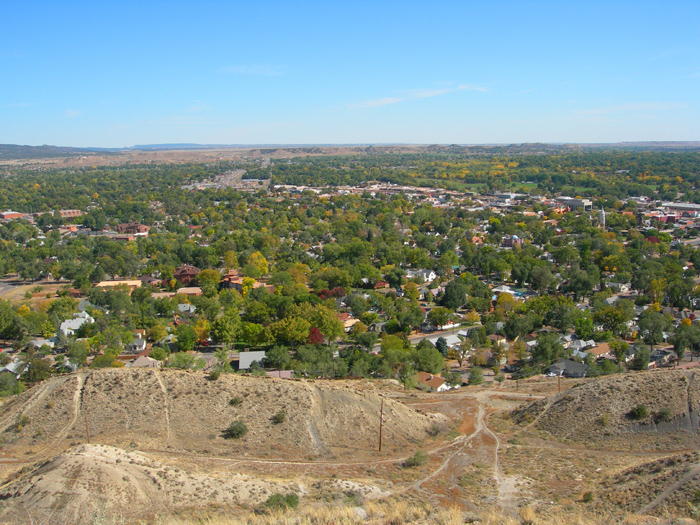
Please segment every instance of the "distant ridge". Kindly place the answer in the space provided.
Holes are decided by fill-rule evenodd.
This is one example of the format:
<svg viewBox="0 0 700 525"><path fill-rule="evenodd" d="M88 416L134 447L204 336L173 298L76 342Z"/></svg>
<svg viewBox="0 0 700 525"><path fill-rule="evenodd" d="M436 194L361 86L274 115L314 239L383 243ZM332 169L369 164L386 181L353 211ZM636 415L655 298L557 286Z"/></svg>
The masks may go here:
<svg viewBox="0 0 700 525"><path fill-rule="evenodd" d="M635 142L601 143L522 143L500 144L435 144L367 143L345 144L225 144L170 143L137 145L121 148L75 147L61 147L49 145L32 146L28 145L0 144L0 160L33 160L37 159L114 154L131 151L186 151L228 149L268 150L272 153L277 150L295 150L314 148L320 150L315 153L323 155L322 148L339 148L360 149L365 153L401 153L408 149L433 153L472 154L540 154L592 150L662 151L675 152L700 150L700 141L639 141ZM332 154L343 154L340 152L328 152Z"/></svg>

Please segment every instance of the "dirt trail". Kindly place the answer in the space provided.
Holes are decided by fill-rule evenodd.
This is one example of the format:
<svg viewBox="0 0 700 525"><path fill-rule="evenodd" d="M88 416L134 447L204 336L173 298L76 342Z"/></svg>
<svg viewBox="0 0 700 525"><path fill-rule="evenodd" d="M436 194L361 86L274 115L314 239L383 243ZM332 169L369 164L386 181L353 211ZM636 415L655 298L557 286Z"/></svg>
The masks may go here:
<svg viewBox="0 0 700 525"><path fill-rule="evenodd" d="M0 432L3 432L13 424L18 416L30 411L41 402L54 390L60 385L67 381L71 377L64 377L46 381L32 388L33 391L30 397L24 402L19 402L10 410L6 416L0 423Z"/></svg>
<svg viewBox="0 0 700 525"><path fill-rule="evenodd" d="M502 510L515 511L518 505L517 495L518 493L517 484L520 478L516 476L507 476L503 474L499 461L499 452L501 445L498 435L488 427L488 416L490 412L487 407L487 402L490 397L499 397L499 392L479 392L460 396L464 401L473 400L477 402L477 409L473 421L473 430L470 434L460 436L451 443L439 450L432 451L431 454L454 447L455 449L442 462L439 467L426 476L413 482L410 486L414 490L425 492L423 486L429 482L439 483L446 482L450 490L459 491L456 480L472 458L480 454L490 457L490 463L497 490L497 501Z"/></svg>
<svg viewBox="0 0 700 525"><path fill-rule="evenodd" d="M67 436L70 431L75 425L81 410L81 402L83 389L87 374L82 372L75 375L76 383L76 387L73 398L73 416L70 422L63 427L56 435L47 446L32 456L32 460L40 456L49 449L53 449L53 447Z"/></svg>
<svg viewBox="0 0 700 525"><path fill-rule="evenodd" d="M164 402L163 404L165 413L166 429L165 444L167 448L170 438L171 423L170 422L170 401L168 393L166 388L163 382L159 371L155 368L155 376L158 382L164 397Z"/></svg>
<svg viewBox="0 0 700 525"><path fill-rule="evenodd" d="M667 499L667 498L681 487L690 481L696 478L700 475L700 464L697 464L680 479L676 482L670 485L665 489L650 503L641 509L638 514L642 515L650 513L652 511Z"/></svg>

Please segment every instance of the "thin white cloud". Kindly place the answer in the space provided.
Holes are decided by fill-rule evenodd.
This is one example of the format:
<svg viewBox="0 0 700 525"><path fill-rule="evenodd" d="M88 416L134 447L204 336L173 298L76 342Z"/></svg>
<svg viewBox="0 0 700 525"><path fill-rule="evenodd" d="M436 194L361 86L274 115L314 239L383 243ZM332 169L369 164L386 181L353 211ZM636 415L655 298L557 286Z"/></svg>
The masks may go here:
<svg viewBox="0 0 700 525"><path fill-rule="evenodd" d="M474 85L460 85L454 88L428 89L416 89L403 91L404 95L399 97L388 97L363 101L352 104L347 104L347 107L356 108L371 108L389 105L416 99L430 98L440 96L458 91L466 90L486 92L485 87Z"/></svg>
<svg viewBox="0 0 700 525"><path fill-rule="evenodd" d="M218 70L220 73L251 76L280 76L284 74L284 67L279 65L265 64L254 64L250 65L240 65L226 66Z"/></svg>
<svg viewBox="0 0 700 525"><path fill-rule="evenodd" d="M403 98L391 97L376 99L360 102L356 104L351 104L350 107L361 108L371 108L384 106L401 102L408 99Z"/></svg>
<svg viewBox="0 0 700 525"><path fill-rule="evenodd" d="M650 102L646 103L634 103L598 108L594 108L586 110L579 110L578 113L582 115L604 115L634 111L666 111L683 109L687 107L687 104L681 103L671 103Z"/></svg>
<svg viewBox="0 0 700 525"><path fill-rule="evenodd" d="M409 90L410 95L409 98L429 98L437 96L443 95L452 91L452 89L423 89L419 90Z"/></svg>
<svg viewBox="0 0 700 525"><path fill-rule="evenodd" d="M472 84L462 84L464 85L460 85L455 89L460 90L476 91L483 92L487 92L488 90L483 86Z"/></svg>
<svg viewBox="0 0 700 525"><path fill-rule="evenodd" d="M66 117L70 118L74 118L79 116L83 113L82 112L81 110L72 109L68 108L70 109L66 109L64 113Z"/></svg>

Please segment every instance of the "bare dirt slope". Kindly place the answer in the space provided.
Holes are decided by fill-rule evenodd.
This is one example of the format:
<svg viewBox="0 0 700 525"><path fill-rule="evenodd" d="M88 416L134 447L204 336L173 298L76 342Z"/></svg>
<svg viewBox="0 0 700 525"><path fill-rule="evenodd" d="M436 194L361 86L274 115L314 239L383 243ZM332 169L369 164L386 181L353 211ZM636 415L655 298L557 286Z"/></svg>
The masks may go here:
<svg viewBox="0 0 700 525"><path fill-rule="evenodd" d="M381 399L375 393L355 391L343 383L306 382L228 375L223 375L216 381L208 381L202 373L171 371L109 369L92 371L81 375L53 379L24 393L5 409L0 425L4 442L1 452L17 458L35 455L50 446L54 453L74 444L85 443L89 431L90 441L129 449L187 451L216 455L256 457L283 456L288 459L325 459L363 457L376 449ZM423 414L398 401L386 399L384 403L384 431L394 452L421 442L428 436L427 430L440 418ZM241 439L228 440L223 438L223 432L233 421L242 421L249 430ZM271 419L277 413L284 413L284 421L276 425ZM16 427L21 418L21 428Z"/></svg>
<svg viewBox="0 0 700 525"><path fill-rule="evenodd" d="M696 452L671 456L652 461L642 463L634 467L623 470L602 483L599 490L600 507L615 506L623 510L643 514L653 514L662 515L670 509L686 509L689 502L700 511L700 498L698 492L700 488L700 455Z"/></svg>
<svg viewBox="0 0 700 525"><path fill-rule="evenodd" d="M262 480L236 473L229 474L224 479L198 474L189 474L179 469L173 469L136 452L128 453L117 448L101 445L82 445L43 464L17 481L3 487L5 501L0 512L2 523L24 523L29 518L36 523L85 523L100 519L124 518L128 520L147 515L165 514L174 509L199 505L204 499L208 504L229 505L259 504L273 493L302 493L302 488L297 483L276 481L270 479Z"/></svg>
<svg viewBox="0 0 700 525"><path fill-rule="evenodd" d="M693 372L668 370L664 371L614 375L587 382L551 397L520 408L513 412L514 420L523 425L528 425L556 439L602 446L618 443L625 443L633 432L636 444L662 449L679 449L681 445L692 446L698 443L700 399L700 383ZM631 410L642 404L649 415L639 418L632 417Z"/></svg>

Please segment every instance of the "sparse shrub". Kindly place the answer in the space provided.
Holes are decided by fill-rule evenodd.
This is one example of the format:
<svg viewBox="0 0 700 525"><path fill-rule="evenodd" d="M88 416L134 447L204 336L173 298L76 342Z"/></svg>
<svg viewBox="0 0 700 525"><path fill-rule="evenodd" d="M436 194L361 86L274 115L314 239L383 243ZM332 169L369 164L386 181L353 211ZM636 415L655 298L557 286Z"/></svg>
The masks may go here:
<svg viewBox="0 0 700 525"><path fill-rule="evenodd" d="M505 375L503 372L499 372L495 377L494 380L499 383L501 383L505 381L506 380L506 376Z"/></svg>
<svg viewBox="0 0 700 525"><path fill-rule="evenodd" d="M220 375L220 370L213 370L207 377L207 379L211 381L215 381L219 379Z"/></svg>
<svg viewBox="0 0 700 525"><path fill-rule="evenodd" d="M298 496L294 493L286 495L283 495L279 493L274 493L276 494L271 495L263 505L266 508L272 510L285 510L291 508L295 508L298 506L299 500Z"/></svg>
<svg viewBox="0 0 700 525"><path fill-rule="evenodd" d="M471 385L480 385L484 382L483 371L479 366L474 366L471 371L468 383Z"/></svg>
<svg viewBox="0 0 700 525"><path fill-rule="evenodd" d="M276 425L284 422L286 418L286 414L284 410L280 410L271 419L272 423Z"/></svg>
<svg viewBox="0 0 700 525"><path fill-rule="evenodd" d="M242 401L242 398L238 396L234 396L229 402L229 405L232 406L237 406L241 405Z"/></svg>
<svg viewBox="0 0 700 525"><path fill-rule="evenodd" d="M428 457L425 453L421 451L417 451L414 455L406 459L401 465L401 466L405 468L409 468L418 466L423 465L427 461Z"/></svg>
<svg viewBox="0 0 700 525"><path fill-rule="evenodd" d="M599 425L604 427L608 425L609 421L609 415L607 414L602 414L597 420L597 421Z"/></svg>
<svg viewBox="0 0 700 525"><path fill-rule="evenodd" d="M655 422L660 423L658 422L663 422L671 420L672 418L671 410L668 408L663 408L656 413L654 417Z"/></svg>
<svg viewBox="0 0 700 525"><path fill-rule="evenodd" d="M17 415L13 427L16 431L20 431L28 424L30 420L28 416L24 415Z"/></svg>
<svg viewBox="0 0 700 525"><path fill-rule="evenodd" d="M248 431L247 427L244 422L240 421L235 421L224 431L223 436L226 439L238 439L244 436Z"/></svg>
<svg viewBox="0 0 700 525"><path fill-rule="evenodd" d="M644 419L648 417L648 411L646 406L642 404L639 404L630 411L627 415L633 420L639 420Z"/></svg>
<svg viewBox="0 0 700 525"><path fill-rule="evenodd" d="M431 437L435 437L438 436L441 430L440 426L436 423L433 423L426 431Z"/></svg>
<svg viewBox="0 0 700 525"><path fill-rule="evenodd" d="M586 491L588 492L584 493L583 498L582 497L583 502L588 503L592 502L594 497L592 492L590 491Z"/></svg>

